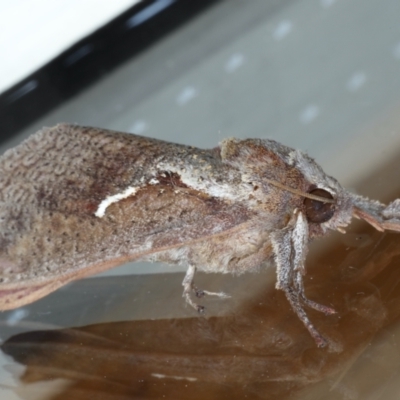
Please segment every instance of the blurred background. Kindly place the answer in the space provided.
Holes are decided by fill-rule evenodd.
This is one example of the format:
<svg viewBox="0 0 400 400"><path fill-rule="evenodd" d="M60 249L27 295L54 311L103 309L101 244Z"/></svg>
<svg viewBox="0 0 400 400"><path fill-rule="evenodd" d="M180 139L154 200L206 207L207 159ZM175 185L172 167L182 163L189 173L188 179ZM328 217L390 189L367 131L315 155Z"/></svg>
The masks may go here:
<svg viewBox="0 0 400 400"><path fill-rule="evenodd" d="M309 153L327 172L349 188L383 201L399 195L400 145L400 2L396 0L194 0L169 0L100 2L88 0L73 1L15 0L11 4L0 4L0 149L2 153L42 127L67 122L128 132L206 148L213 147L226 136L271 138ZM142 263L124 266L96 277L72 284L29 306L1 314L2 324L0 338L3 342L17 333L38 329L81 326L123 320L143 320L193 317L191 310L186 309L181 298L182 269ZM230 302L211 300L208 307L209 315L225 316L256 293L272 289L274 285L273 269L260 275L240 278L209 276L201 278L208 290L225 290L236 297ZM7 399L22 398L54 398L54 387L43 386L23 391L22 367L3 354L1 360L0 383ZM359 246L355 241L370 242L369 233L361 234L357 231L345 239L336 237L312 246L310 257L318 259L334 240L342 243L344 251ZM337 398L359 398L354 388L336 390ZM379 387L373 389L387 396L374 398L392 398ZM397 370L390 368L393 380L398 376Z"/></svg>

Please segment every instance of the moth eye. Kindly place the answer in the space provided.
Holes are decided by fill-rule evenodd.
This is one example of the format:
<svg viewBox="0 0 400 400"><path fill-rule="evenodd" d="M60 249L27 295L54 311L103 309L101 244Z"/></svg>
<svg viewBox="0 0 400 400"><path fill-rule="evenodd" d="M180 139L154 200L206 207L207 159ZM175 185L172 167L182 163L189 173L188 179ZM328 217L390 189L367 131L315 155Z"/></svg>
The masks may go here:
<svg viewBox="0 0 400 400"><path fill-rule="evenodd" d="M327 221L332 218L335 210L335 205L331 203L326 203L316 200L308 198L305 198L304 203L306 216L309 222L318 223L322 223ZM333 199L333 196L327 191L323 189L315 189L309 192L309 193L320 197L329 199Z"/></svg>

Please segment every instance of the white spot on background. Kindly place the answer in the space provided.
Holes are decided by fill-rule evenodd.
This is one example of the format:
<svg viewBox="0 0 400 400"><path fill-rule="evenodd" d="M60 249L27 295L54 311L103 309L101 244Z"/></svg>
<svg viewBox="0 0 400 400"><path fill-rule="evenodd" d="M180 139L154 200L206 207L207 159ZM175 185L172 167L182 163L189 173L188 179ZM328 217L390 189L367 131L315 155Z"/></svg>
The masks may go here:
<svg viewBox="0 0 400 400"><path fill-rule="evenodd" d="M395 58L400 59L400 43L398 43L394 48L392 52L392 53Z"/></svg>
<svg viewBox="0 0 400 400"><path fill-rule="evenodd" d="M322 0L320 1L322 6L326 8L327 8L333 5L336 1L337 0Z"/></svg>
<svg viewBox="0 0 400 400"><path fill-rule="evenodd" d="M289 34L292 30L293 26L292 27L292 22L288 20L283 20L285 21L281 21L273 33L273 36L275 40L281 40Z"/></svg>
<svg viewBox="0 0 400 400"><path fill-rule="evenodd" d="M187 86L181 91L176 100L178 104L178 105L182 106L186 104L191 100L198 95L198 91L193 87L191 86Z"/></svg>
<svg viewBox="0 0 400 400"><path fill-rule="evenodd" d="M361 88L365 83L366 81L366 75L363 71L359 71L355 73L354 73L348 81L346 85L347 89L352 92L354 92Z"/></svg>
<svg viewBox="0 0 400 400"><path fill-rule="evenodd" d="M16 325L16 324L30 314L29 313L25 308L19 308L11 313L7 318L7 325L12 326Z"/></svg>
<svg viewBox="0 0 400 400"><path fill-rule="evenodd" d="M225 65L225 68L226 72L230 73L235 71L237 69L243 65L245 58L243 54L239 53L234 53L236 54L232 54L228 60Z"/></svg>
<svg viewBox="0 0 400 400"><path fill-rule="evenodd" d="M130 132L137 134L140 134L144 132L148 129L148 124L143 120L138 120L134 122L130 129Z"/></svg>
<svg viewBox="0 0 400 400"><path fill-rule="evenodd" d="M314 120L316 119L316 118L319 114L319 107L315 105L311 104L312 105L308 105L300 114L299 118L302 123L306 124L310 123Z"/></svg>

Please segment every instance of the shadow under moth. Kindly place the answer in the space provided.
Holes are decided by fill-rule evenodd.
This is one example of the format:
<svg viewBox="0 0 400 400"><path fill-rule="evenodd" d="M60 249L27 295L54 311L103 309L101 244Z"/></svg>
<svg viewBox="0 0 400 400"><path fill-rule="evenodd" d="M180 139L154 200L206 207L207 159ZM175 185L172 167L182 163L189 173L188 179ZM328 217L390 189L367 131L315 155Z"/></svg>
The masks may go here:
<svg viewBox="0 0 400 400"><path fill-rule="evenodd" d="M348 192L333 178L326 175L315 161L302 152L268 139L225 139L215 149L205 150L124 133L59 123L56 127L42 129L14 148L7 151L0 159L0 310L12 309L35 301L71 281L111 268L128 261L146 260L187 266L183 295L189 305L201 312L204 308L191 299L192 291L198 298L205 294L226 295L197 289L193 282L195 271L241 274L275 262L277 270L276 288L283 290L291 306L319 346L325 346L327 342L309 320L304 305L330 315L335 310L306 298L303 282L308 244L311 239L323 236L330 230L343 231L353 217L363 219L379 230L400 231L400 199L387 205Z"/></svg>

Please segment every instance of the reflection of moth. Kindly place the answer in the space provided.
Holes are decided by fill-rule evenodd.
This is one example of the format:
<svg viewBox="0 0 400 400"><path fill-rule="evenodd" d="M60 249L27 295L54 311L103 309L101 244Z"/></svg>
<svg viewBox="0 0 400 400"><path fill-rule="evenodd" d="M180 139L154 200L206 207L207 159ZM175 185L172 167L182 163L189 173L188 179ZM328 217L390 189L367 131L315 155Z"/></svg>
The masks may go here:
<svg viewBox="0 0 400 400"><path fill-rule="evenodd" d="M294 310L320 346L327 344L306 316L303 304L328 314L334 313L334 309L315 303L305 297L302 280L305 270L304 263L309 239L323 235L330 229L343 231L353 216L364 219L379 230L400 230L400 199L387 206L348 192L329 176L308 156L271 140L251 139L246 140L226 139L216 149L204 150L127 134L63 124L43 129L0 158L0 269L0 309L11 309L37 300L72 280L108 269L129 260L144 260L186 265L188 269L184 282L184 296L189 304L201 311L202 307L193 302L189 295L193 289L198 297L208 293L195 288L193 281L195 270L238 274L257 270L261 265L274 260L277 267L277 288L283 290Z"/></svg>

